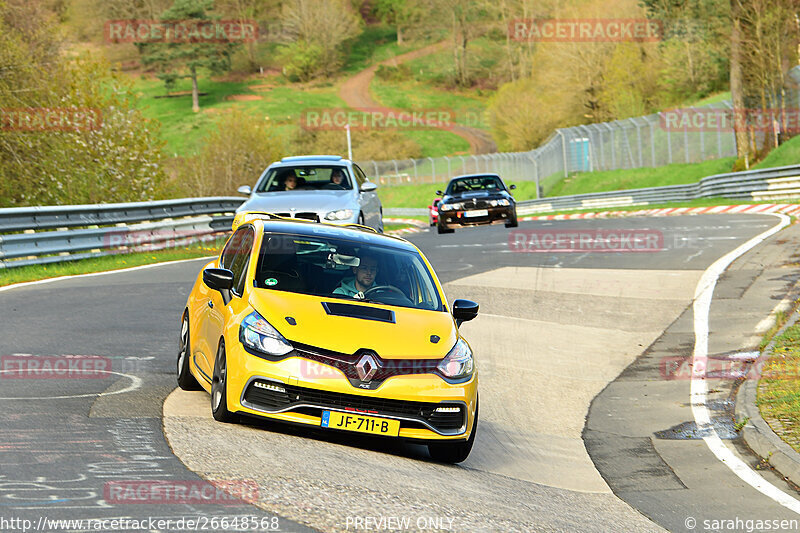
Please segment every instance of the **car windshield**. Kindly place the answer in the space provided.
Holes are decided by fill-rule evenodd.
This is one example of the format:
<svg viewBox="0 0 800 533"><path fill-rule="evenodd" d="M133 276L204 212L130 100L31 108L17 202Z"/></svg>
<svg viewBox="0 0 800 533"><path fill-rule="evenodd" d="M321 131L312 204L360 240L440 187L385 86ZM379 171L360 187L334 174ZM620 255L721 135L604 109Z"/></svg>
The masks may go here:
<svg viewBox="0 0 800 533"><path fill-rule="evenodd" d="M492 190L496 191L505 189L501 180L495 176L480 176L476 177L462 178L453 180L449 183L446 194L450 195L473 191Z"/></svg>
<svg viewBox="0 0 800 533"><path fill-rule="evenodd" d="M312 166L277 167L269 170L268 175L259 185L257 192L297 191L318 190L348 190L353 188L346 167L338 166Z"/></svg>
<svg viewBox="0 0 800 533"><path fill-rule="evenodd" d="M327 297L438 311L443 310L442 303L430 272L419 252L337 238L283 234L270 234L265 231L255 278L255 286L262 289L283 291Z"/></svg>

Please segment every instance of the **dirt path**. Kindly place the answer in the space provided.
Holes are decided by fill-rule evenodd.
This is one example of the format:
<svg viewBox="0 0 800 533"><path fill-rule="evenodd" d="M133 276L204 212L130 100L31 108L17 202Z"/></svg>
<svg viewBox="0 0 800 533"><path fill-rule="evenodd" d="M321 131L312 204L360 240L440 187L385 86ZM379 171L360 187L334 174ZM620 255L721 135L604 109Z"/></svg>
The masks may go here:
<svg viewBox="0 0 800 533"><path fill-rule="evenodd" d="M359 110L380 108L385 109L381 104L373 99L369 91L370 84L378 67L384 65L396 66L402 63L437 52L446 48L449 44L446 40L438 43L424 47L420 49L396 56L367 68L345 81L341 87L339 95L349 107ZM470 153L475 154L492 153L497 151L497 147L489 134L479 129L458 125L450 125L439 128L451 132L465 139L470 145Z"/></svg>

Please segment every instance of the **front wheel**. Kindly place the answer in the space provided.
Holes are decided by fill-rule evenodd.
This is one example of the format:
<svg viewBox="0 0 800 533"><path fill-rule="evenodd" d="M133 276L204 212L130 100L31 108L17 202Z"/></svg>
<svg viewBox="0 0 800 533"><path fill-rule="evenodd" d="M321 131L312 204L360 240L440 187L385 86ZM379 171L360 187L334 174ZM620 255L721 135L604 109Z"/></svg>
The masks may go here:
<svg viewBox="0 0 800 533"><path fill-rule="evenodd" d="M437 227L438 234L445 234L454 233L455 229L449 228L444 227L442 224L438 224Z"/></svg>
<svg viewBox="0 0 800 533"><path fill-rule="evenodd" d="M505 227L510 228L518 227L518 221L516 211L514 211L513 216L505 223Z"/></svg>
<svg viewBox="0 0 800 533"><path fill-rule="evenodd" d="M190 368L190 359L191 355L190 346L189 325L188 310L184 315L182 320L180 336L179 351L177 359L177 382L180 388L184 390L199 390L200 387L197 381L191 373Z"/></svg>
<svg viewBox="0 0 800 533"><path fill-rule="evenodd" d="M227 365L224 341L221 341L218 350L214 366L211 390L211 400L212 414L215 420L228 423L235 421L235 415L228 410L227 403Z"/></svg>
<svg viewBox="0 0 800 533"><path fill-rule="evenodd" d="M428 448L431 458L438 462L449 463L453 464L462 462L468 458L474 443L478 425L478 406L476 398L476 408L472 431L469 438L465 442L453 443L429 444Z"/></svg>

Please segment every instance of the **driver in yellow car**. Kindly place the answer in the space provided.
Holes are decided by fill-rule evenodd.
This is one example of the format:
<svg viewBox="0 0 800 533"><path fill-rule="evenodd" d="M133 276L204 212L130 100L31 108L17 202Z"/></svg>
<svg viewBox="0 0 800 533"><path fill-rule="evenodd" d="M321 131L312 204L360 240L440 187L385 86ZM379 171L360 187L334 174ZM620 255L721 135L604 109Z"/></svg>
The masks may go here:
<svg viewBox="0 0 800 533"><path fill-rule="evenodd" d="M347 296L358 299L363 299L365 292L374 286L378 270L378 262L376 258L371 256L365 256L360 258L359 266L351 267L355 276L343 279L338 287L334 289L333 294L338 294Z"/></svg>

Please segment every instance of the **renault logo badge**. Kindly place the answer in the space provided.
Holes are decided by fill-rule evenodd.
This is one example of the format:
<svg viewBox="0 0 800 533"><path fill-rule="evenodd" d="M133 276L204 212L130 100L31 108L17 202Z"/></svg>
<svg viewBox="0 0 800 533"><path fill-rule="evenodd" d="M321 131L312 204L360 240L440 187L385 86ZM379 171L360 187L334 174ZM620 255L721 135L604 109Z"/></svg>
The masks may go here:
<svg viewBox="0 0 800 533"><path fill-rule="evenodd" d="M357 364L356 368L359 378L363 382L369 382L378 370L378 364L375 358L372 354L364 354Z"/></svg>

